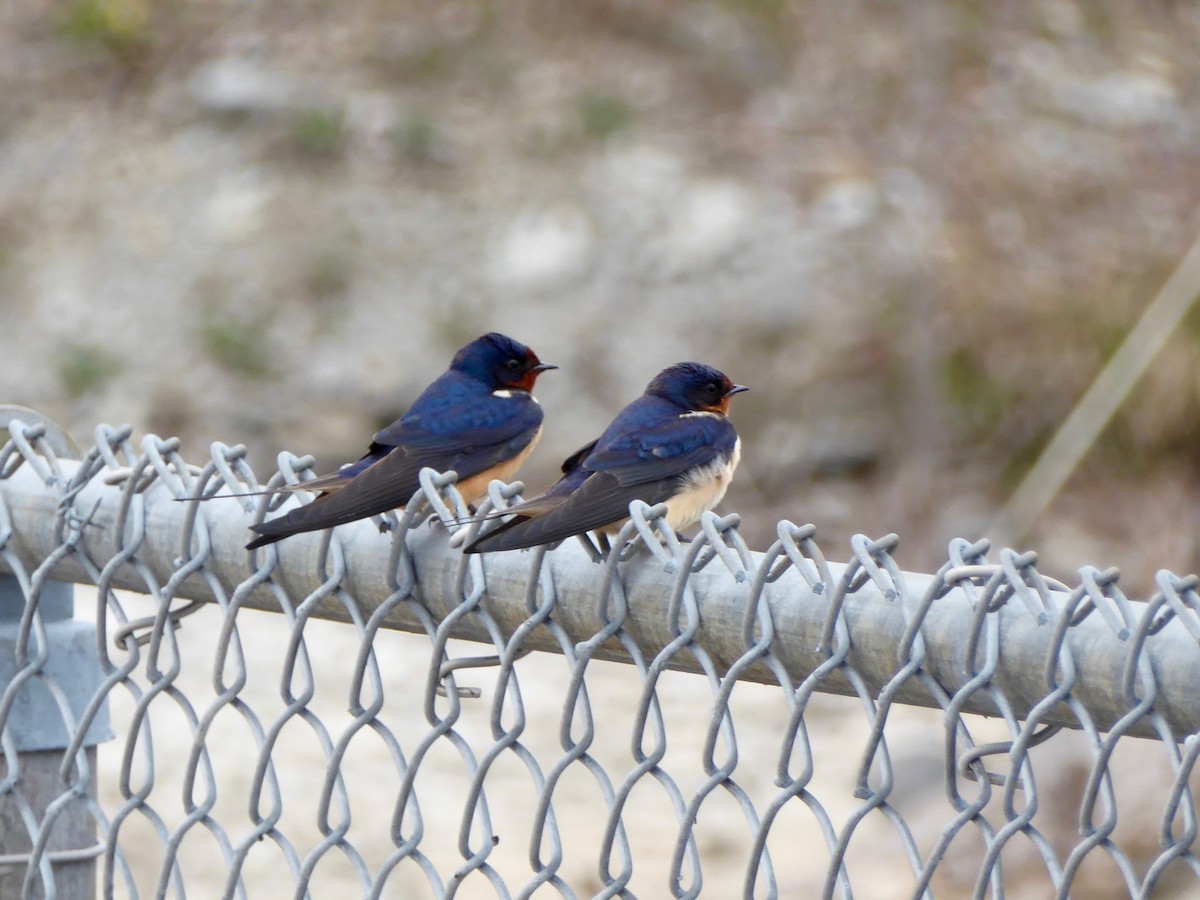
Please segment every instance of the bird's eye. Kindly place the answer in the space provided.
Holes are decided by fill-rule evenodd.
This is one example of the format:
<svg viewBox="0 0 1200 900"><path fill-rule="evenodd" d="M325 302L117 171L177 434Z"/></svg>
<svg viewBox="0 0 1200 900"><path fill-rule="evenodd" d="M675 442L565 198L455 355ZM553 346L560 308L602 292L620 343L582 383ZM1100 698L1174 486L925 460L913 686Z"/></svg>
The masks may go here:
<svg viewBox="0 0 1200 900"><path fill-rule="evenodd" d="M516 372L521 368L521 361L515 358L511 358L506 362L505 366L509 371Z"/></svg>
<svg viewBox="0 0 1200 900"><path fill-rule="evenodd" d="M709 394L715 395L719 392L720 388L718 384L714 382L710 382L705 385L705 391Z"/></svg>

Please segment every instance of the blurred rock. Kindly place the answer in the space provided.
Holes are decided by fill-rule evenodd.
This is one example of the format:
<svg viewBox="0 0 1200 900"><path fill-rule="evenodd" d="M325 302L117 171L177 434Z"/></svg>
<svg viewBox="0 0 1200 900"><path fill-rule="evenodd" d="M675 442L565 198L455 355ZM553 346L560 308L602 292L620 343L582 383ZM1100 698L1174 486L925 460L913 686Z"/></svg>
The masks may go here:
<svg viewBox="0 0 1200 900"><path fill-rule="evenodd" d="M753 239L755 203L748 190L732 181L700 180L683 187L671 211L663 233L655 245L655 252L660 255L659 263L666 273L675 275L692 274L719 263L744 243Z"/></svg>
<svg viewBox="0 0 1200 900"><path fill-rule="evenodd" d="M809 213L813 225L821 231L836 232L848 231L864 226L878 214L881 208L882 195L876 184L872 180L861 178L844 178L832 182L824 188L811 205Z"/></svg>
<svg viewBox="0 0 1200 900"><path fill-rule="evenodd" d="M1150 72L1114 72L1091 81L1063 83L1055 95L1061 108L1093 124L1129 128L1169 121L1179 114L1174 87L1163 78Z"/></svg>
<svg viewBox="0 0 1200 900"><path fill-rule="evenodd" d="M238 174L232 173L220 179L207 204L207 218L212 235L222 242L233 243L242 241L262 229L264 223L263 210L272 193L259 172L249 171Z"/></svg>
<svg viewBox="0 0 1200 900"><path fill-rule="evenodd" d="M1098 74L1066 55L1059 46L1047 41L1033 41L1021 48L1016 57L1018 68L1028 81L1030 101L1097 126L1128 128L1166 122L1180 115L1177 92L1167 76L1168 67L1164 61L1146 58L1137 69L1124 69Z"/></svg>
<svg viewBox="0 0 1200 900"><path fill-rule="evenodd" d="M208 63L197 70L190 80L189 86L192 97L200 108L209 112L223 114L274 112L299 108L303 103L304 90L300 82L277 72L272 72L247 59L234 57L227 57Z"/></svg>
<svg viewBox="0 0 1200 900"><path fill-rule="evenodd" d="M594 229L586 216L577 210L565 207L556 209L523 214L510 223L499 237L490 254L487 269L496 287L521 290L544 291L563 288L581 278L589 268L595 253Z"/></svg>
<svg viewBox="0 0 1200 900"><path fill-rule="evenodd" d="M779 66L764 39L765 28L752 26L768 24L753 21L753 4L719 4L711 1L679 5L673 23L673 36L680 46L696 54L713 78L735 87L761 86L780 75ZM764 4L762 9L768 15L769 5Z"/></svg>

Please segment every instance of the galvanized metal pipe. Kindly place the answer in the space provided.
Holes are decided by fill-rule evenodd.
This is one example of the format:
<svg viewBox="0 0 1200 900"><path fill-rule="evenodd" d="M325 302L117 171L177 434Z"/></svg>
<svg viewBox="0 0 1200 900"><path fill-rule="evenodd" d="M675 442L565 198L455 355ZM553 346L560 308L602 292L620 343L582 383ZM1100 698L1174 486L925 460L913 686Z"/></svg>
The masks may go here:
<svg viewBox="0 0 1200 900"><path fill-rule="evenodd" d="M1078 667L1072 696L1086 707L1100 730L1108 729L1132 708L1121 682L1132 645L1095 613L1066 630L1065 644ZM1048 695L1047 660L1056 646L1056 620L1039 621L1020 601L1012 598L995 612L1003 646L991 684L1000 688L1020 719ZM771 649L797 683L830 657L821 645L832 601L830 584L815 592L793 569L762 589L774 621L775 637ZM908 660L900 651L908 623L900 603L869 581L845 597L842 607L850 640L848 663L874 692L880 690ZM1145 640L1142 649L1157 679L1156 705L1177 737L1200 730L1200 652L1186 627L1176 618ZM688 578L699 604L701 628L698 640L723 668L747 652L743 630L752 579L738 582L724 565L714 563ZM924 643L923 669L951 696L973 677L965 656L976 613L966 592L954 587L930 605L919 626ZM59 548L58 495L27 465L0 483L0 494L18 524L8 546L26 565L35 566ZM596 601L604 585L604 568L592 562L579 546L569 541L547 555L544 565L558 592L555 619L576 641L587 640L606 626ZM650 656L675 638L666 614L675 578L658 561L645 554L620 566L629 612L623 626ZM463 601L456 589L462 554L448 545L446 529L424 525L409 533L409 547L419 576L414 596L439 621ZM355 523L337 531L348 569L343 583L368 615L388 598L390 539L368 523ZM244 547L250 518L235 499L213 499L202 510L212 548L205 567L230 591L257 573ZM135 555L164 584L176 571L183 552L180 541L189 504L177 501L159 481L144 492L145 538ZM486 555L486 609L508 636L529 617L525 600L532 554L521 552ZM78 550L97 562L111 559L122 550L116 527L122 491L95 478L75 497L75 508L90 512ZM322 534L305 534L282 541L272 577L294 597L310 595L327 579L317 568L323 542ZM410 605L401 603L387 613L384 626L411 632L425 629ZM897 702L940 706L918 679L908 678L895 695ZM57 580L85 582L92 580L78 558L68 555L52 571ZM492 643L484 626L468 614L457 621L453 637ZM920 598L931 585L932 575L902 573L902 589L909 598ZM180 584L176 597L214 600L206 580L195 577ZM279 609L271 589L261 584L245 596L249 608ZM523 646L553 652L559 645L541 627L525 638ZM992 715L998 712L985 690L970 697L963 710ZM1042 718L1044 722L1079 727L1078 718L1061 703ZM143 579L130 569L121 569L112 585L136 591L146 589ZM853 694L852 684L836 673L821 681L820 690ZM345 620L345 609L331 600L317 609L316 616ZM775 681L770 669L755 663L742 676L750 680ZM1129 631L1136 633L1146 605L1129 603ZM597 657L625 660L625 650L613 639ZM1155 735L1149 722L1140 721L1129 733ZM1063 609L1070 597L1054 591L1052 608ZM828 565L835 582L845 574L844 565ZM688 669L687 654L679 654L671 665ZM762 565L762 554L752 554L752 565ZM63 461L65 473L78 464Z"/></svg>

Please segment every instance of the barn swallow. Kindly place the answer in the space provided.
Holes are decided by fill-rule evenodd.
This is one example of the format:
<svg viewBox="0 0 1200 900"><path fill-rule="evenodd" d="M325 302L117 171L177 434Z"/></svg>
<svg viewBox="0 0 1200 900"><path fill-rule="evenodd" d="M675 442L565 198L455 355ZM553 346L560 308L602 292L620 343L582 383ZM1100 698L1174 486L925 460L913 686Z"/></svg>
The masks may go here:
<svg viewBox="0 0 1200 900"><path fill-rule="evenodd" d="M624 408L596 441L580 449L563 463L563 476L544 494L504 510L515 517L469 543L465 553L518 549L540 545L598 529L614 534L628 517L630 502L639 499L651 505L667 502L666 523L676 531L689 527L723 498L740 458L740 440L727 415L732 395L748 389L732 383L723 373L709 366L688 361L665 369L651 381L643 395Z"/></svg>
<svg viewBox="0 0 1200 900"><path fill-rule="evenodd" d="M531 392L540 373L558 366L541 362L533 350L499 333L489 333L464 346L454 357L448 370L431 383L402 418L376 434L365 456L331 474L284 489L322 491L313 502L289 511L286 515L250 527L260 535L246 545L251 550L298 533L324 529L375 515L406 504L419 487L418 475L423 467L458 473L457 489L469 504L485 495L491 478L510 481L535 446L542 431L543 411Z"/></svg>

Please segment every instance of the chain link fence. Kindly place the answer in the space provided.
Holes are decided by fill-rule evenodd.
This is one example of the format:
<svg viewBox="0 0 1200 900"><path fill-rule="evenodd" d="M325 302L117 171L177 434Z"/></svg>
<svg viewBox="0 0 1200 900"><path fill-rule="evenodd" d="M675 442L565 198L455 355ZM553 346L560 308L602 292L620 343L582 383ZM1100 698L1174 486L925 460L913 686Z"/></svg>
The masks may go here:
<svg viewBox="0 0 1200 900"><path fill-rule="evenodd" d="M1149 603L1128 601L1113 572L1084 568L1073 588L1038 573L1034 556L956 539L937 574L902 573L892 557L898 539L855 537L845 566L826 561L810 527L781 522L766 552L749 551L733 517L705 516L699 536L684 544L642 505L606 556L573 541L554 549L465 557L458 551L468 514L449 477L426 471L421 492L397 515L293 539L247 554L247 525L290 499L216 496L260 489L239 448L216 444L205 466L188 466L172 441L100 425L83 455L34 412L9 409L0 423L0 809L0 896L239 897L729 897L1186 897L1199 889L1193 773L1200 746L1200 602L1196 578L1161 573ZM308 479L311 461L284 454L269 486ZM481 513L511 503L519 487L494 484Z"/></svg>

